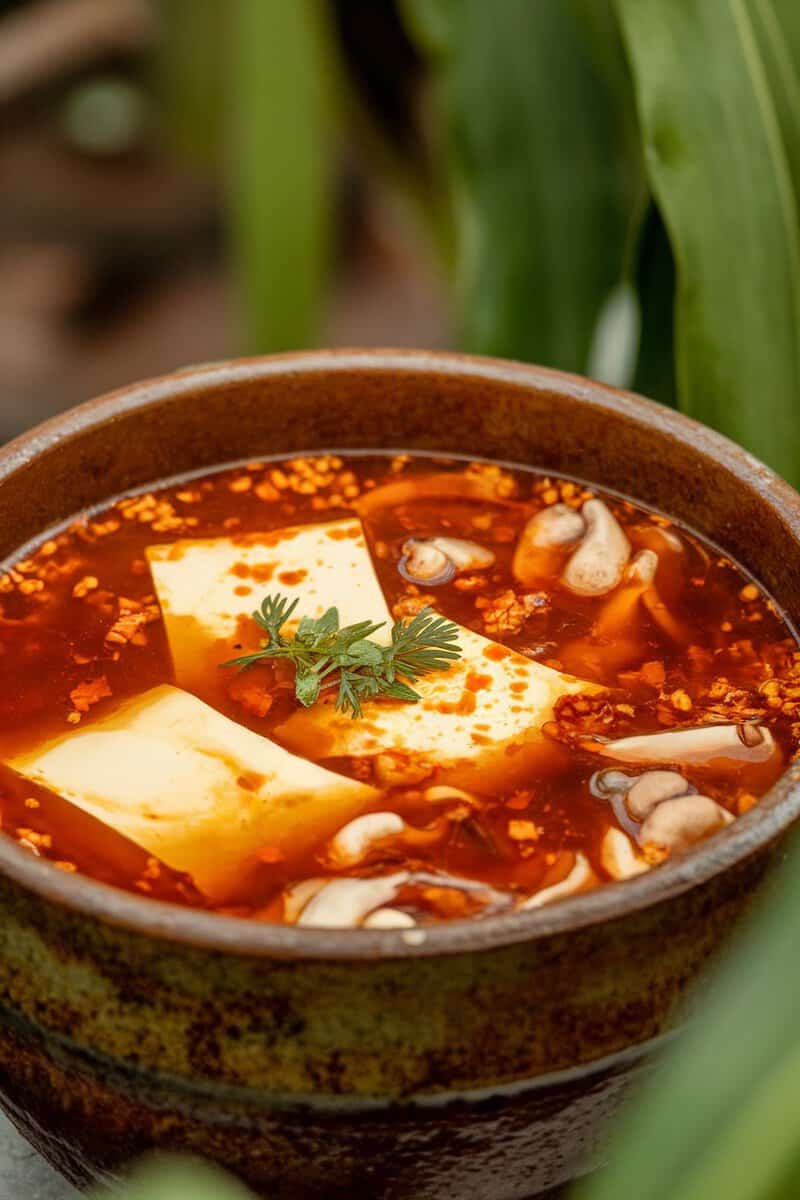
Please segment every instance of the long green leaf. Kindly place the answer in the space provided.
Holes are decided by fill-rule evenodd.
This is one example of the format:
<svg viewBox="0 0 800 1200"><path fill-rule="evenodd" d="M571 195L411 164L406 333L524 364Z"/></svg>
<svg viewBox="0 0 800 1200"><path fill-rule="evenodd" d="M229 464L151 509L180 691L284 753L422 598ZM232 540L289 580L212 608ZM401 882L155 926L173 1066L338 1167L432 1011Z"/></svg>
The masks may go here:
<svg viewBox="0 0 800 1200"><path fill-rule="evenodd" d="M800 1032L797 1001L800 994L800 956L797 952L797 931L800 924L800 857L796 851L784 870L779 884L737 945L714 984L713 993L645 1094L629 1111L612 1146L611 1165L577 1192L580 1200L745 1200L795 1200L800 1193Z"/></svg>
<svg viewBox="0 0 800 1200"><path fill-rule="evenodd" d="M219 1170L196 1161L161 1157L152 1159L135 1168L128 1181L110 1194L104 1191L93 1193L94 1200L113 1200L132 1200L254 1200L252 1193L241 1184Z"/></svg>
<svg viewBox="0 0 800 1200"><path fill-rule="evenodd" d="M159 0L158 15L161 34L156 59L156 89L162 102L163 124L168 140L178 153L202 165L217 164L225 118L227 85L226 66L228 61L227 46L229 24L225 0Z"/></svg>
<svg viewBox="0 0 800 1200"><path fill-rule="evenodd" d="M230 75L231 137L229 167L229 208L232 248L248 348L256 352L292 349L314 342L326 289L332 202L329 46L319 0L228 0L233 24Z"/></svg>
<svg viewBox="0 0 800 1200"><path fill-rule="evenodd" d="M633 72L650 182L670 236L677 273L676 328L677 381L683 409L734 437L795 482L800 481L800 219L773 87L765 67L748 0L615 0ZM782 117L800 120L788 106Z"/></svg>
<svg viewBox="0 0 800 1200"><path fill-rule="evenodd" d="M505 0L501 6L481 0L412 0L412 26L434 52L434 64L447 123L455 180L455 213L462 337L465 348L577 369L585 369L592 333L601 304L620 277L624 231L621 172L616 153L616 127L608 90L592 60L582 32L565 0Z"/></svg>
<svg viewBox="0 0 800 1200"><path fill-rule="evenodd" d="M751 11L769 79L796 197L800 202L800 4L795 0L751 0Z"/></svg>

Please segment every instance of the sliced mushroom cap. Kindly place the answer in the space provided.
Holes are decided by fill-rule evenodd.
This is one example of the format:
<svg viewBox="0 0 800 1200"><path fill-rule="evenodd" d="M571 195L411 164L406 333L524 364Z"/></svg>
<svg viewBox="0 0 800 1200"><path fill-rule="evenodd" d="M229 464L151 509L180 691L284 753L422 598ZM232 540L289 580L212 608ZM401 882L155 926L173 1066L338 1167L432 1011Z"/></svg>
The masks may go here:
<svg viewBox="0 0 800 1200"><path fill-rule="evenodd" d="M449 581L455 574L465 571L484 570L492 566L495 560L494 553L474 541L444 536L436 536L428 539L416 538L407 539L403 547L403 556L398 564L398 571L411 582L432 586L440 585Z"/></svg>
<svg viewBox="0 0 800 1200"><path fill-rule="evenodd" d="M557 569L561 559L558 552L565 550L583 537L586 528L582 517L579 512L565 504L559 503L543 509L537 513L528 521L521 534L513 558L512 568L515 578L527 587L548 578Z"/></svg>
<svg viewBox="0 0 800 1200"><path fill-rule="evenodd" d="M447 556L458 572L489 569L495 563L495 553L474 541L446 536L437 536L429 539L430 543Z"/></svg>
<svg viewBox="0 0 800 1200"><path fill-rule="evenodd" d="M401 910L388 907L383 907L369 914L363 921L362 928L386 930L393 929L406 929L416 927L416 922L410 914Z"/></svg>
<svg viewBox="0 0 800 1200"><path fill-rule="evenodd" d="M369 913L390 903L408 881L410 873L403 871L391 875L367 879L349 878L338 878L326 881L305 906L296 922L298 926L322 928L358 928Z"/></svg>
<svg viewBox="0 0 800 1200"><path fill-rule="evenodd" d="M630 878L649 870L649 864L637 854L629 837L623 832L615 827L610 827L604 836L601 848L601 860L603 867L614 880L622 880Z"/></svg>
<svg viewBox="0 0 800 1200"><path fill-rule="evenodd" d="M580 544L571 557L562 575L562 583L578 595L593 596L606 594L620 583L631 552L631 546L620 525L604 502L594 499L585 502L581 511L586 528L586 532Z"/></svg>
<svg viewBox="0 0 800 1200"><path fill-rule="evenodd" d="M625 806L629 815L634 821L643 822L661 802L686 794L690 786L680 773L667 770L654 770L646 772L637 778L628 789L625 799Z"/></svg>
<svg viewBox="0 0 800 1200"><path fill-rule="evenodd" d="M646 549L638 552L631 562L628 570L631 581L649 586L655 578L659 563L658 555L652 550Z"/></svg>
<svg viewBox="0 0 800 1200"><path fill-rule="evenodd" d="M766 727L749 724L741 725L704 725L693 729L679 729L629 737L608 742L582 741L582 747L607 757L630 763L662 762L669 763L707 763L720 758L751 762L763 762L771 758L777 748L771 733Z"/></svg>
<svg viewBox="0 0 800 1200"><path fill-rule="evenodd" d="M345 867L354 865L362 860L376 844L401 835L406 827L402 818L396 813L380 811L368 813L354 819L341 828L328 845L325 856L332 866Z"/></svg>
<svg viewBox="0 0 800 1200"><path fill-rule="evenodd" d="M527 899L518 906L520 911L535 909L586 890L596 883L597 878L588 861L582 853L576 852L574 865L567 876L559 882L544 888Z"/></svg>
<svg viewBox="0 0 800 1200"><path fill-rule="evenodd" d="M398 570L402 576L410 582L432 586L440 585L449 582L457 572L455 566L445 553L428 540L412 539L406 541L403 547L403 555L398 563Z"/></svg>
<svg viewBox="0 0 800 1200"><path fill-rule="evenodd" d="M652 844L667 850L672 854L684 851L722 828L733 820L732 815L715 801L707 796L694 794L680 796L660 803L645 820L640 833L640 842L644 845Z"/></svg>

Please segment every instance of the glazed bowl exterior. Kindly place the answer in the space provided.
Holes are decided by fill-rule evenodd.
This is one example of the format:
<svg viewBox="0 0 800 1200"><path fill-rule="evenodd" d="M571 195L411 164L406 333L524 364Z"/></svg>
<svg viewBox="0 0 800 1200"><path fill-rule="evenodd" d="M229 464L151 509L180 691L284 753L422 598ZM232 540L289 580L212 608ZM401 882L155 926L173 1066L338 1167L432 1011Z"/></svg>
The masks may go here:
<svg viewBox="0 0 800 1200"><path fill-rule="evenodd" d="M696 852L634 880L517 916L445 924L422 932L322 931L265 925L164 905L61 872L0 837L0 1088L3 1105L26 1136L68 1177L79 1184L115 1172L131 1158L151 1148L198 1152L232 1169L264 1196L506 1200L537 1195L588 1168L607 1118L673 1024L689 987L747 905L800 809L800 769L795 765L760 804ZM766 585L791 618L800 614L800 497L741 449L672 411L589 381L533 367L443 354L345 351L249 360L198 368L125 389L56 418L0 451L0 558L76 511L165 477L229 461L326 449L401 448L482 456L518 462L618 489L689 524L734 555Z"/></svg>

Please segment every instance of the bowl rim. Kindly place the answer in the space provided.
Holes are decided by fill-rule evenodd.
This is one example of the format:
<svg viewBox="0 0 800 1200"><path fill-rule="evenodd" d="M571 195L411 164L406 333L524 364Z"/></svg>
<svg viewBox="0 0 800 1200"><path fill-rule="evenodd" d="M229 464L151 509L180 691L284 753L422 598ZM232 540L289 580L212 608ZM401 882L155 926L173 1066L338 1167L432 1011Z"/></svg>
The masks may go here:
<svg viewBox="0 0 800 1200"><path fill-rule="evenodd" d="M553 937L630 916L681 895L764 850L800 817L800 761L793 763L759 803L696 851L628 881L613 883L545 908L475 920L457 920L416 930L322 930L256 922L251 919L216 914L141 897L76 873L66 873L0 835L0 873L48 902L137 934L238 956L302 960L314 959L370 962L482 952ZM755 490L800 542L800 495L770 469L738 445L687 416L629 392L576 375L524 363L440 351L373 348L308 351L207 363L128 385L56 415L0 448L0 484L50 448L125 414L190 393L196 394L237 383L302 374L339 373L432 375L489 381L582 401L692 445Z"/></svg>

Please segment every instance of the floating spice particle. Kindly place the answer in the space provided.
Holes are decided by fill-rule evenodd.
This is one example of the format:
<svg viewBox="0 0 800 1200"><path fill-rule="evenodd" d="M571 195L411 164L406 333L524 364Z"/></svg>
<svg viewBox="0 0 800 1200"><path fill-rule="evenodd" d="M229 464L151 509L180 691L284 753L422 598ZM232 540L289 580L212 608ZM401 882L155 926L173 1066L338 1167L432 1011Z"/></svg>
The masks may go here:
<svg viewBox="0 0 800 1200"><path fill-rule="evenodd" d="M693 706L693 702L691 698L684 689L677 689L670 695L670 702L676 710L683 712L690 712Z"/></svg>
<svg viewBox="0 0 800 1200"><path fill-rule="evenodd" d="M82 682L70 692L70 700L75 710L79 713L86 713L93 705L112 694L107 678L103 675L93 680Z"/></svg>
<svg viewBox="0 0 800 1200"><path fill-rule="evenodd" d="M118 519L110 518L103 522L94 522L90 523L89 528L92 534L96 537L106 537L116 532L121 528L121 524Z"/></svg>
<svg viewBox="0 0 800 1200"><path fill-rule="evenodd" d="M720 626L721 631L727 633L732 631L733 627L730 621L726 621L722 622Z"/></svg>
<svg viewBox="0 0 800 1200"><path fill-rule="evenodd" d="M754 795L750 793L743 793L738 797L737 804L737 808L739 815L743 815L754 807L758 803L758 798Z"/></svg>
<svg viewBox="0 0 800 1200"><path fill-rule="evenodd" d="M252 477L245 475L234 479L229 483L228 487L229 491L235 494L240 494L248 491L253 487Z"/></svg>
<svg viewBox="0 0 800 1200"><path fill-rule="evenodd" d="M509 821L508 826L508 834L511 839L517 841L535 841L540 837L541 831L539 827L533 821L520 819L514 819Z"/></svg>
<svg viewBox="0 0 800 1200"><path fill-rule="evenodd" d="M750 583L742 588L739 594L739 598L746 603L750 603L757 600L760 594L758 589L754 584Z"/></svg>
<svg viewBox="0 0 800 1200"><path fill-rule="evenodd" d="M254 491L255 495L261 500L265 502L273 501L279 499L279 492L273 484L265 480L256 485Z"/></svg>
<svg viewBox="0 0 800 1200"><path fill-rule="evenodd" d="M51 835L45 833L41 833L25 827L21 827L16 830L16 837L27 843L38 850L43 849L50 849L52 846L52 839Z"/></svg>
<svg viewBox="0 0 800 1200"><path fill-rule="evenodd" d="M43 591L45 585L43 580L39 579L23 579L18 586L19 592L24 595L31 595Z"/></svg>
<svg viewBox="0 0 800 1200"><path fill-rule="evenodd" d="M77 873L77 867L75 863L67 860L53 860L53 865L63 871L70 873Z"/></svg>
<svg viewBox="0 0 800 1200"><path fill-rule="evenodd" d="M27 797L24 801L24 807L31 809L38 809L40 806L40 802L36 798L32 797Z"/></svg>
<svg viewBox="0 0 800 1200"><path fill-rule="evenodd" d="M80 722L81 718L81 713L73 710L68 713L66 719L68 723L72 724L76 724Z"/></svg>
<svg viewBox="0 0 800 1200"><path fill-rule="evenodd" d="M91 575L86 575L74 585L72 592L72 596L79 599L85 597L90 592L98 588L99 584L98 577Z"/></svg>
<svg viewBox="0 0 800 1200"><path fill-rule="evenodd" d="M138 606L136 602L120 598L120 614L105 636L106 644L116 644L123 645L131 642L142 627L159 619L160 611L157 605ZM131 607L137 605L136 609Z"/></svg>

